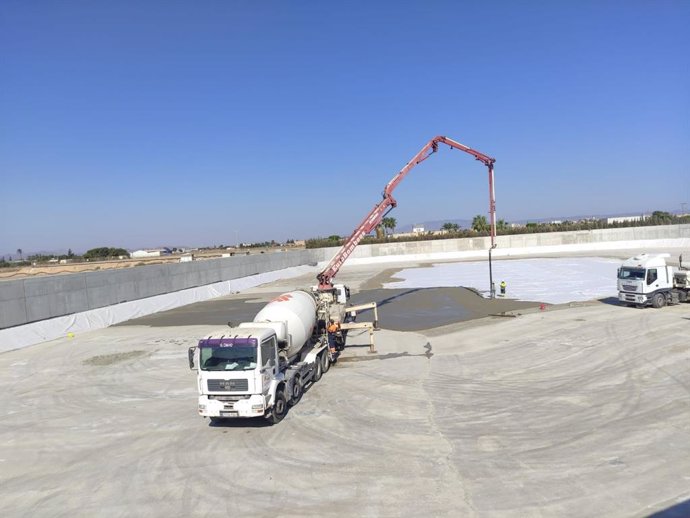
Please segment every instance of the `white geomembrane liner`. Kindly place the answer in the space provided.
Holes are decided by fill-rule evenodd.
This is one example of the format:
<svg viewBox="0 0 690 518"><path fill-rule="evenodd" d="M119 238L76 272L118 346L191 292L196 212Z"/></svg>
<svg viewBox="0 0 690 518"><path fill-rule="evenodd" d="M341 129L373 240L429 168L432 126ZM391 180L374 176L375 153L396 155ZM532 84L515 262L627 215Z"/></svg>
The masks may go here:
<svg viewBox="0 0 690 518"><path fill-rule="evenodd" d="M506 298L557 304L578 301L585 301L609 297L617 297L616 277L621 261L616 259L598 258L559 258L539 259L492 260L493 279L496 287L496 293L500 292L501 280L507 283ZM404 280L384 284L384 288L422 288L460 286L474 288L481 292L489 294L489 274L488 261L484 261L435 264L431 267L425 267L405 269L395 274L393 278L400 278Z"/></svg>
<svg viewBox="0 0 690 518"><path fill-rule="evenodd" d="M179 291L73 314L0 330L0 352L12 350L63 337L70 333L75 334L103 328L132 319L194 303L228 295L280 279L285 279L317 271L314 266L299 266L250 276Z"/></svg>

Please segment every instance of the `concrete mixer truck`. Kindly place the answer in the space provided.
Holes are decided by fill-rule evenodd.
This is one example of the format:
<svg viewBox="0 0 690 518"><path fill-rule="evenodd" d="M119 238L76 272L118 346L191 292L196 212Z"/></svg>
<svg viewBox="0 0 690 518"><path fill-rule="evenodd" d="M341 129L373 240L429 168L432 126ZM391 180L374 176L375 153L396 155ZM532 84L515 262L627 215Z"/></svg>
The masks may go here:
<svg viewBox="0 0 690 518"><path fill-rule="evenodd" d="M375 308L375 303L346 307L350 290L342 284L335 284L332 290L319 290L315 287L310 291L298 290L282 294L271 301L251 321L227 328L201 339L196 346L189 349L189 367L197 372L197 383L199 392L198 414L215 422L230 418L267 417L272 424L280 422L286 414L289 406L298 404L306 386L319 380L329 369L334 357L329 348L326 327L331 319L342 324L346 328L373 326L369 323L348 323L356 312L362 309Z"/></svg>

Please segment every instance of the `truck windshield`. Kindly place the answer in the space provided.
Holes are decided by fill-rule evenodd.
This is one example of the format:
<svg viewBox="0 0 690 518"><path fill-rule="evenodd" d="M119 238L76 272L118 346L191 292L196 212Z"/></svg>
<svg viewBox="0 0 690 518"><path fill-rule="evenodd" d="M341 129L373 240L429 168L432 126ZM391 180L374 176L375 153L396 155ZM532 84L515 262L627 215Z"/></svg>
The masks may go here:
<svg viewBox="0 0 690 518"><path fill-rule="evenodd" d="M645 279L645 269L641 268L635 268L623 267L619 269L619 274L618 278L624 280L630 280L637 279L641 280Z"/></svg>
<svg viewBox="0 0 690 518"><path fill-rule="evenodd" d="M200 369L208 371L237 371L250 370L256 368L257 362L257 347L255 339L208 339L199 341L200 359Z"/></svg>

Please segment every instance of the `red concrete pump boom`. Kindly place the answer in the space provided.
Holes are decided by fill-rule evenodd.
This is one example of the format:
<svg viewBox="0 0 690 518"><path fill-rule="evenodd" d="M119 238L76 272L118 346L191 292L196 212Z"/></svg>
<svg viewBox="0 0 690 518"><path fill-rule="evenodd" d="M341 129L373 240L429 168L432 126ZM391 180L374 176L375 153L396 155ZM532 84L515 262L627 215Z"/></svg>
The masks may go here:
<svg viewBox="0 0 690 518"><path fill-rule="evenodd" d="M396 174L386 186L383 192L383 200L375 205L350 236L339 251L332 259L324 270L317 275L320 290L333 289L332 281L344 262L348 258L364 236L376 228L388 212L397 206L397 201L393 198L392 192L409 172L414 167L428 158L438 150L438 144L442 143L470 154L488 167L489 181L489 207L491 231L491 248L495 247L495 201L493 179L493 166L495 159L444 136L436 136L431 140Z"/></svg>

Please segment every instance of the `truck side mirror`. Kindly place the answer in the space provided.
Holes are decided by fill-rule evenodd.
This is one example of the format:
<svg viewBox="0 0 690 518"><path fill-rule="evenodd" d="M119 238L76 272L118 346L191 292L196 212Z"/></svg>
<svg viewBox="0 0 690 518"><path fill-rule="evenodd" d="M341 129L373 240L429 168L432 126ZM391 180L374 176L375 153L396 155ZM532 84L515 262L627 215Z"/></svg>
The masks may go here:
<svg viewBox="0 0 690 518"><path fill-rule="evenodd" d="M194 358L197 347L190 347L188 350L188 354L189 366L190 370L197 370L197 368L194 364Z"/></svg>

